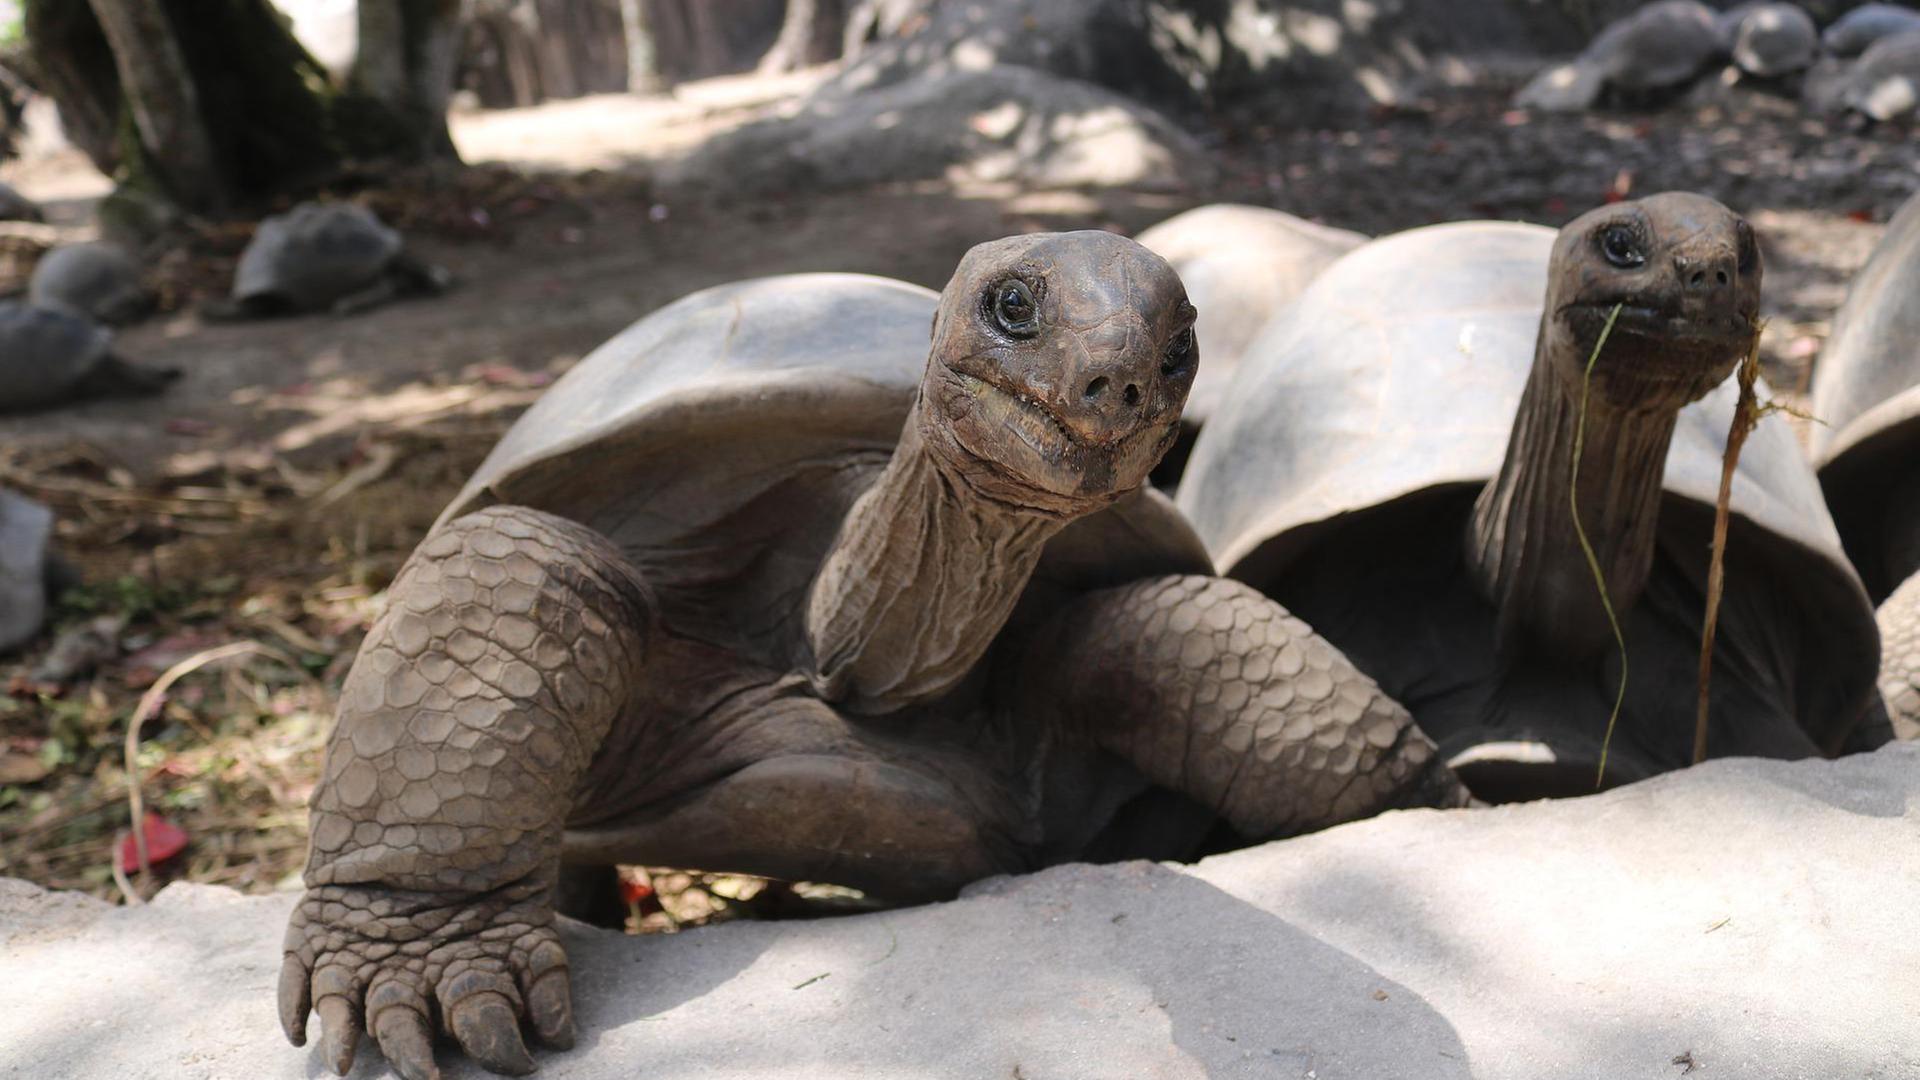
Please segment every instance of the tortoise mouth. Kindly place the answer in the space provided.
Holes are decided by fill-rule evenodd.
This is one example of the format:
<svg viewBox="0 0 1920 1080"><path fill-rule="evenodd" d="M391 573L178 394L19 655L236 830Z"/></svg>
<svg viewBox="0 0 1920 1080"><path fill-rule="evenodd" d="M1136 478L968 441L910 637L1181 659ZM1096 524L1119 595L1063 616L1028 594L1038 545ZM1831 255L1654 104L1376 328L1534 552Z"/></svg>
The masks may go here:
<svg viewBox="0 0 1920 1080"><path fill-rule="evenodd" d="M1140 486L1179 433L1178 421L1144 420L1098 442L1075 432L1058 413L1032 394L941 364L930 395L935 408L935 421L948 430L951 444L978 465L1009 483L1052 498L1108 501Z"/></svg>
<svg viewBox="0 0 1920 1080"><path fill-rule="evenodd" d="M1557 314L1587 340L1596 340L1617 303L1620 308L1612 333L1674 342L1678 344L1730 344L1744 347L1749 341L1756 312L1742 305L1728 304L1713 312L1687 312L1682 305L1650 303L1643 297L1619 297L1571 302L1561 306Z"/></svg>

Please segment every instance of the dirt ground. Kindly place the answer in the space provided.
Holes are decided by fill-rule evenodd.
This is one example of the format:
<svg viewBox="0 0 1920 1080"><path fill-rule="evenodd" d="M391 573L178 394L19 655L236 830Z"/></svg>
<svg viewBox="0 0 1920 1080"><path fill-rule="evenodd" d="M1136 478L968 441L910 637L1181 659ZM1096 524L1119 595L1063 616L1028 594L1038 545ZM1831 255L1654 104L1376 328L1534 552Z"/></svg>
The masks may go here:
<svg viewBox="0 0 1920 1080"><path fill-rule="evenodd" d="M1097 227L1132 232L1191 205L1219 199L1270 204L1326 223L1376 233L1465 217L1521 218L1556 225L1609 197L1686 187L1717 196L1750 216L1765 240L1766 371L1781 390L1801 389L1846 286L1895 209L1920 183L1920 153L1906 131L1843 132L1765 94L1722 92L1658 113L1546 119L1510 113L1497 90L1462 91L1442 105L1382 114L1345 130L1293 127L1278 115L1243 116L1194 126L1224 167L1220 186L1177 196L918 185L733 204L654 186L654 165L808 87L818 72L767 80L738 77L682 86L672 98L599 98L454 118L455 138L469 163L496 163L461 177L423 176L361 194L405 226L419 253L452 269L459 284L445 297L402 303L353 318L307 317L255 324L206 324L190 303L228 269L245 233L211 227L176 282L176 309L120 335L124 356L185 371L175 390L159 401L98 403L0 423L0 479L59 510L61 548L87 582L63 601L55 634L0 669L0 872L114 897L109 851L127 824L125 732L141 695L166 668L217 644L254 640L275 653L184 677L147 723L130 763L148 804L185 828L192 843L170 872L251 889L270 889L296 871L304 842L304 809L336 687L392 573L504 427L557 374L632 320L695 289L743 277L802 270L865 271L939 287L969 245L1020 230ZM71 152L41 145L0 177L53 204L54 221L77 238L104 183Z"/></svg>

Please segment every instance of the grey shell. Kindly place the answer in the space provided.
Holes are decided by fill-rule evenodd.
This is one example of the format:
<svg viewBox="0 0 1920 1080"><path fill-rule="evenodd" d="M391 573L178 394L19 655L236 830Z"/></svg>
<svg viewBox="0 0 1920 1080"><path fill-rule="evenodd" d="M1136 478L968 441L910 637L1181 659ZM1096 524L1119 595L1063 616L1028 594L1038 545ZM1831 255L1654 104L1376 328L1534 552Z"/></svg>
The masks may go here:
<svg viewBox="0 0 1920 1080"><path fill-rule="evenodd" d="M0 489L0 654L8 653L34 637L45 617L47 602L46 592L47 550L52 532L53 516L45 506L5 489Z"/></svg>
<svg viewBox="0 0 1920 1080"><path fill-rule="evenodd" d="M1870 3L1853 9L1832 23L1822 35L1822 44L1828 52L1840 57L1856 57L1881 39L1901 33L1920 29L1920 12L1894 4Z"/></svg>
<svg viewBox="0 0 1920 1080"><path fill-rule="evenodd" d="M1500 468L1514 416L1533 361L1554 230L1523 224L1471 222L1418 229L1370 242L1330 268L1250 346L1224 408L1201 433L1180 487L1179 502L1224 573L1262 585L1349 515L1447 487L1470 499ZM1800 572L1780 586L1803 616L1837 628L1826 644L1837 652L1872 641L1870 619L1858 582L1847 563L1813 475L1784 418L1765 417L1746 445L1733 483L1734 542L1778 544ZM1677 504L1710 510L1716 500L1725 439L1738 391L1731 380L1681 413L1666 465L1664 527Z"/></svg>
<svg viewBox="0 0 1920 1080"><path fill-rule="evenodd" d="M1812 17L1794 3L1759 2L1741 5L1723 14L1718 21L1723 47L1742 71L1759 78L1773 78L1805 69L1813 64L1820 47L1820 35Z"/></svg>
<svg viewBox="0 0 1920 1080"><path fill-rule="evenodd" d="M33 410L62 402L71 396L79 384L110 356L112 332L86 319L53 310L10 302L0 302L0 412Z"/></svg>
<svg viewBox="0 0 1920 1080"><path fill-rule="evenodd" d="M304 203L285 213L262 220L239 262L231 295L239 302L276 300L302 311L325 309L337 301L374 284L404 247L400 234L382 223L371 211L351 203Z"/></svg>
<svg viewBox="0 0 1920 1080"><path fill-rule="evenodd" d="M1569 112L1593 107L1606 87L1635 91L1658 91L1686 84L1723 51L1714 11L1695 0L1662 0L1641 8L1606 27L1573 62L1552 66L1524 86L1515 97L1517 107Z"/></svg>
<svg viewBox="0 0 1920 1080"><path fill-rule="evenodd" d="M1838 91L1837 105L1879 121L1886 121L1910 114L1920 105L1920 28L1879 39L1842 74Z"/></svg>
<svg viewBox="0 0 1920 1080"><path fill-rule="evenodd" d="M1326 267L1368 239L1359 233L1326 227L1271 208L1230 204L1212 204L1181 213L1142 232L1136 240L1165 259L1176 269L1198 314L1196 332L1202 361L1183 413L1190 424L1201 425L1218 410L1242 353L1268 319L1292 300Z"/></svg>
<svg viewBox="0 0 1920 1080"><path fill-rule="evenodd" d="M47 253L36 266L29 283L29 299L34 305L108 323L120 323L134 318L146 307L148 298L138 263L123 249L111 243L87 243L58 247Z"/></svg>
<svg viewBox="0 0 1920 1080"><path fill-rule="evenodd" d="M442 516L441 522L494 503L526 505L575 519L607 535L629 555L671 607L708 612L721 636L781 591L803 590L865 476L883 466L893 451L925 367L937 295L918 286L857 274L795 274L724 285L693 294L645 317L597 349L555 384L504 436ZM1037 575L1079 589L1161 572L1208 572L1205 550L1163 495L1143 490L1070 527L1049 544Z"/></svg>
<svg viewBox="0 0 1920 1080"><path fill-rule="evenodd" d="M1886 562L1880 522L1888 492L1912 472L1920 446L1920 301L1920 195L1909 199L1892 221L1864 268L1854 278L1814 372L1811 409L1820 422L1811 426L1811 447L1834 517L1869 590L1876 597L1884 596L1918 566Z"/></svg>

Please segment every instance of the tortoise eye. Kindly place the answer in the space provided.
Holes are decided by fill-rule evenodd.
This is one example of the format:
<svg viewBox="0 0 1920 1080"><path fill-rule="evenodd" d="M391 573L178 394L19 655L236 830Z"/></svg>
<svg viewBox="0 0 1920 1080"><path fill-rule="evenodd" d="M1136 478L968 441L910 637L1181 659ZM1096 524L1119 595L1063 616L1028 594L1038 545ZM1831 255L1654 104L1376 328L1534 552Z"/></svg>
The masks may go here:
<svg viewBox="0 0 1920 1080"><path fill-rule="evenodd" d="M1621 225L1613 225L1602 231L1599 238L1600 250L1609 263L1616 267L1627 269L1638 267L1645 263L1645 257L1640 249L1638 240L1631 228Z"/></svg>
<svg viewBox="0 0 1920 1080"><path fill-rule="evenodd" d="M1033 293L1026 283L1018 279L1007 279L994 287L992 309L996 321L1003 330L1016 337L1031 337L1038 332L1038 313Z"/></svg>

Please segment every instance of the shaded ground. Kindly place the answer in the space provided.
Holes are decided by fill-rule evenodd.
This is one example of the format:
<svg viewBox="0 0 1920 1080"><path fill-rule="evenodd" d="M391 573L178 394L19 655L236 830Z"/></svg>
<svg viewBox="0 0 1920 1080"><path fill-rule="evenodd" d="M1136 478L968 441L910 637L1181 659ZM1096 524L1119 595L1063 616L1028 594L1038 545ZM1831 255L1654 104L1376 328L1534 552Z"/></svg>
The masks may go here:
<svg viewBox="0 0 1920 1080"><path fill-rule="evenodd" d="M1443 107L1380 116L1359 130L1295 129L1261 116L1202 133L1225 169L1221 188L1180 197L925 186L724 204L690 191L663 195L648 180L651 165L818 77L804 73L768 84L743 77L689 86L675 100L593 99L455 119L456 136L469 160L515 163L457 181L421 176L361 195L407 223L417 248L458 275L454 293L345 320L317 316L253 325L206 325L190 312L194 293L216 286L245 233L213 229L168 272L178 310L121 336L126 355L186 369L178 389L158 403L104 403L0 423L0 479L58 508L63 549L90 583L62 606L63 646L0 661L0 873L113 896L107 851L127 820L121 741L140 692L170 665L224 641L258 640L286 657L187 676L151 723L134 765L149 800L189 829L186 875L263 890L295 870L304 844L304 810L334 690L394 570L500 432L552 377L634 318L704 286L757 274L826 269L874 272L940 287L967 246L1018 230L1094 227L1131 231L1213 197L1263 203L1373 234L1453 218L1492 216L1560 223L1607 197L1688 186L1718 196L1753 217L1767 245L1768 374L1785 390L1801 386L1849 275L1865 259L1885 220L1920 182L1920 152L1903 132L1838 133L1776 100L1751 95L1649 115L1537 119L1509 113L1496 92L1469 91ZM77 225L97 184L69 155L0 170L29 193L56 198L55 221ZM76 627L92 627L104 645L75 662Z"/></svg>

